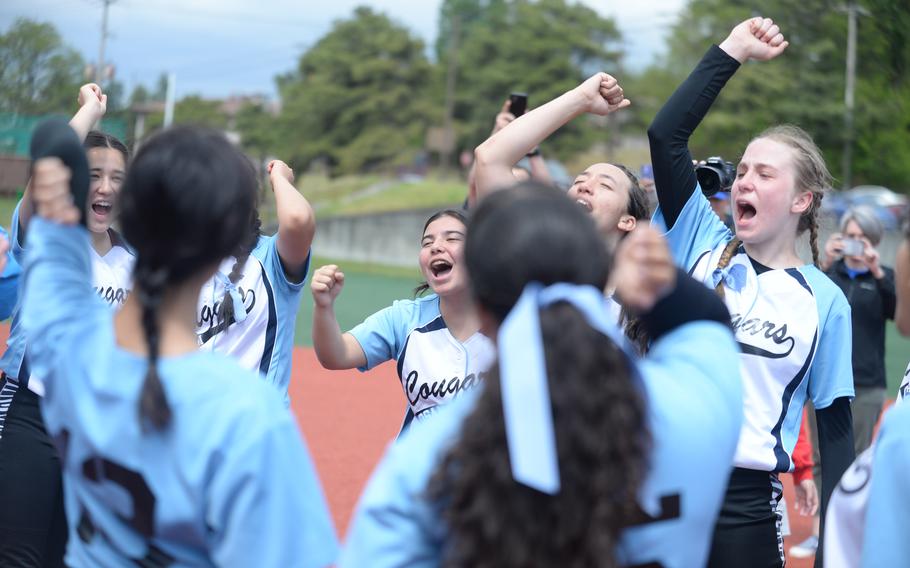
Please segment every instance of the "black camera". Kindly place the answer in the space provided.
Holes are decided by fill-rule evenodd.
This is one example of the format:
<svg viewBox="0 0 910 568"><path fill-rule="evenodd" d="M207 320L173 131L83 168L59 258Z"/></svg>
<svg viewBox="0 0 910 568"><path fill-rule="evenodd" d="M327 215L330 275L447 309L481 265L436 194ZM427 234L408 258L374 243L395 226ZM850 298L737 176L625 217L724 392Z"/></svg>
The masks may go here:
<svg viewBox="0 0 910 568"><path fill-rule="evenodd" d="M714 156L709 158L695 168L698 182L704 195L708 197L712 196L721 191L728 192L732 187L736 173L736 167L732 162L726 161L721 157Z"/></svg>

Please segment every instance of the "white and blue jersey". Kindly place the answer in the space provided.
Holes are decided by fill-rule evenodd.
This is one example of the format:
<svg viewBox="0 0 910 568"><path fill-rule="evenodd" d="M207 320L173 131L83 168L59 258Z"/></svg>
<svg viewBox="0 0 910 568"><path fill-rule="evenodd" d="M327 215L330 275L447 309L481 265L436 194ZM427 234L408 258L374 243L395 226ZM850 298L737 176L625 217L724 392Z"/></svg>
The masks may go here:
<svg viewBox="0 0 910 568"><path fill-rule="evenodd" d="M111 230L110 235L113 247L102 257L88 244L92 268L91 279L95 293L110 306L118 310L126 300L132 288L132 271L134 260L134 255L118 234ZM13 312L11 327L6 350L0 360L0 367L7 376L16 380L19 386L26 386L38 395L43 395L43 387L41 379L30 374L26 357L26 344L24 331L21 326L21 305L17 302ZM21 265L24 261L26 253L19 229L19 205L13 212L10 240L10 249L13 256Z"/></svg>
<svg viewBox="0 0 910 568"><path fill-rule="evenodd" d="M219 316L220 306L225 293L225 284L235 262L234 258L225 259L219 267L219 272L202 287L198 306L197 333L202 349L223 353L236 358L245 369L257 372L270 384L274 385L283 396L286 407L290 405L288 391L290 379L296 319L309 262L308 257L299 282L288 279L278 252L276 235L268 237L262 235L243 268L242 276L236 284L247 313L245 321L223 322Z"/></svg>
<svg viewBox="0 0 910 568"><path fill-rule="evenodd" d="M816 409L824 409L840 397L853 397L851 352L852 344L850 307L840 289L823 273L812 265L783 269L757 269L741 246L729 262L728 274L740 273L742 287L737 290L725 285L725 303L730 311L737 341L742 352L740 369L743 381L744 421L735 458L735 466L762 471L787 472L792 470L792 452L798 436L804 403L810 398ZM696 187L666 237L676 263L696 279L713 288L713 275L724 249L734 236L712 210L700 187ZM660 208L655 212L655 222L665 226Z"/></svg>
<svg viewBox="0 0 910 568"><path fill-rule="evenodd" d="M735 370L739 354L729 330L721 324L703 321L686 324L658 339L638 368L645 387L647 418L653 444L649 460L650 468L640 490L641 521L623 531L617 547L618 565L659 565L671 568L703 566L706 562L714 524L720 508L738 438L742 415L741 384ZM389 448L360 499L339 564L341 568L409 566L427 567L440 565L448 534L436 503L428 501L427 484L446 453L459 438L462 423L470 417L482 390L478 389L440 411L419 427L408 432ZM615 432L604 432L605 437L619 435Z"/></svg>
<svg viewBox="0 0 910 568"><path fill-rule="evenodd" d="M910 558L910 541L907 537L907 528L910 524L910 492L908 488L910 477L910 404L901 404L887 413L882 422L878 437L873 447L868 450L874 452L868 494L868 506L865 517L862 550L862 567L905 566Z"/></svg>
<svg viewBox="0 0 910 568"><path fill-rule="evenodd" d="M146 566L325 566L335 559L336 540L316 473L294 421L274 390L226 356L199 351L160 359L157 368L173 418L164 430L143 430L138 421L138 402L148 367L147 359L117 346L110 309L95 297L88 280L90 265L85 229L66 227L36 217L31 223L22 315L34 371L45 377L46 393L42 406L47 431L56 444L62 460L69 539L66 562L70 566L122 566L135 563Z"/></svg>
<svg viewBox="0 0 910 568"><path fill-rule="evenodd" d="M372 315L349 332L359 343L366 357L367 364L358 370L366 371L388 360L396 359L398 375L409 405L405 427L412 417L421 421L439 406L451 401L461 393L479 384L495 358L495 348L490 340L478 332L463 342L458 341L449 331L440 311L438 295L433 294L414 300L400 300Z"/></svg>
<svg viewBox="0 0 910 568"><path fill-rule="evenodd" d="M837 566L860 566L868 523L867 510L869 506L870 494L870 481L873 477L874 458L878 441L859 455L842 477L832 494L828 504L825 522L824 554L826 565ZM907 368L893 408L901 407L908 393L907 385L910 367ZM896 558L907 559L910 552L905 550ZM900 494L907 493L906 488L898 487L893 489ZM870 551L876 559L878 552ZM889 564L866 564L872 566ZM902 541L898 546L904 546Z"/></svg>

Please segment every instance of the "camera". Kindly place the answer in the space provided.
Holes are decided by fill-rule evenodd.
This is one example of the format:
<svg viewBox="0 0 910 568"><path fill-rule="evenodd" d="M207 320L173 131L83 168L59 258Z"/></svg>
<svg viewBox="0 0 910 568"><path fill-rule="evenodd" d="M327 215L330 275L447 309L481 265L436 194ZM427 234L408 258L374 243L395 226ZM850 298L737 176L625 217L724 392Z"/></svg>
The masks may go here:
<svg viewBox="0 0 910 568"><path fill-rule="evenodd" d="M509 99L509 112L517 118L523 115L527 111L528 95L524 93L511 93Z"/></svg>
<svg viewBox="0 0 910 568"><path fill-rule="evenodd" d="M843 238L843 251L844 256L854 256L852 257L862 256L865 250L865 246L863 242L859 240L850 238Z"/></svg>
<svg viewBox="0 0 910 568"><path fill-rule="evenodd" d="M719 192L726 192L731 190L736 173L736 167L732 162L726 161L721 157L714 156L709 158L695 168L698 182L704 195L708 197L712 196Z"/></svg>

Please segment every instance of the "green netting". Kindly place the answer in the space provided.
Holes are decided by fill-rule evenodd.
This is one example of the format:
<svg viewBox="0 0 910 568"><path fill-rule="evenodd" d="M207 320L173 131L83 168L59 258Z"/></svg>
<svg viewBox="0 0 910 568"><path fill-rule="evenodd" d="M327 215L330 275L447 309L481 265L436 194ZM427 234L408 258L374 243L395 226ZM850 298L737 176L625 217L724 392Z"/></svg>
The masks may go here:
<svg viewBox="0 0 910 568"><path fill-rule="evenodd" d="M32 133L38 124L50 117L57 116L66 119L71 118L64 115L52 115L32 116L7 113L0 113L0 154L8 155L29 156L29 145ZM100 125L100 129L117 137L122 140L126 140L127 125L125 120L116 118L105 118Z"/></svg>

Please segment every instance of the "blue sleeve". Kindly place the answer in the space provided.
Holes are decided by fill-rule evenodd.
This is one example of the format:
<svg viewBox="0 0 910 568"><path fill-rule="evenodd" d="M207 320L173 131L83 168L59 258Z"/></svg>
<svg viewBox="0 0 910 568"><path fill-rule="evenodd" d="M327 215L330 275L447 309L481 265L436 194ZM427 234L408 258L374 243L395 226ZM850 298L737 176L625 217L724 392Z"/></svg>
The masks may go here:
<svg viewBox="0 0 910 568"><path fill-rule="evenodd" d="M826 318L820 318L821 326L815 355L811 365L808 387L808 394L817 410L829 407L838 397L854 397L852 357L852 332L851 309L840 290L834 290L841 297L836 297ZM837 288L832 283L831 288Z"/></svg>
<svg viewBox="0 0 910 568"><path fill-rule="evenodd" d="M19 276L21 272L21 268L10 251L6 255L6 266L0 276L0 320L5 320L11 316L18 299L18 292ZM9 236L5 229L0 226L0 235L9 241Z"/></svg>
<svg viewBox="0 0 910 568"><path fill-rule="evenodd" d="M439 566L447 532L437 510L427 499L426 488L440 460L452 443L458 440L462 422L475 406L483 389L477 388L441 408L422 423L420 428L409 428L398 441L391 444L373 474L357 505L339 562L339 568L357 568L368 566L372 568L417 567Z"/></svg>
<svg viewBox="0 0 910 568"><path fill-rule="evenodd" d="M706 199L698 186L689 198L672 227L665 235L672 254L677 265L688 271L692 269L699 257L704 253L732 240L734 235L713 211L707 198ZM654 214L652 222L660 226L666 226L662 211L659 206Z"/></svg>
<svg viewBox="0 0 910 568"><path fill-rule="evenodd" d="M404 300L394 301L393 305L373 314L348 332L357 340L364 352L367 362L366 366L359 368L360 371L366 371L388 360L396 359L401 350L408 331L408 325L416 306L414 302Z"/></svg>
<svg viewBox="0 0 910 568"><path fill-rule="evenodd" d="M338 549L336 536L316 472L305 445L290 415L276 401L274 410L280 417L254 435L246 433L225 451L218 473L209 485L209 504L206 510L206 521L213 529L212 559L217 566L291 566L313 568L327 566L335 560Z"/></svg>
<svg viewBox="0 0 910 568"><path fill-rule="evenodd" d="M273 284L277 290L285 294L297 294L303 287L309 270L311 254L307 257L299 282L289 280L277 249L277 234L269 237L261 236L256 246L251 254L261 261L268 275L269 282Z"/></svg>
<svg viewBox="0 0 910 568"><path fill-rule="evenodd" d="M54 388L53 381L56 375L52 370L65 368L72 363L72 357L92 355L83 348L87 341L98 333L104 322L110 323L110 311L93 291L88 233L82 226L63 226L36 216L31 221L29 231L29 245L23 278L22 324L25 329L31 373L44 378L49 396Z"/></svg>
<svg viewBox="0 0 910 568"><path fill-rule="evenodd" d="M907 530L910 525L910 492L906 489L910 475L910 424L908 407L893 410L886 415L875 447L865 526L865 539L862 555L862 567L904 566L910 556L910 541L907 537Z"/></svg>
<svg viewBox="0 0 910 568"><path fill-rule="evenodd" d="M25 259L24 236L20 230L19 213L22 201L20 200L13 212L10 229L10 251L15 259L20 265L24 265Z"/></svg>

